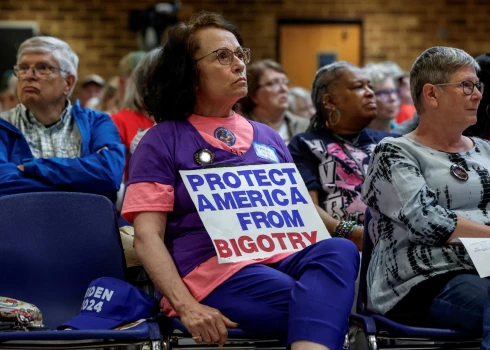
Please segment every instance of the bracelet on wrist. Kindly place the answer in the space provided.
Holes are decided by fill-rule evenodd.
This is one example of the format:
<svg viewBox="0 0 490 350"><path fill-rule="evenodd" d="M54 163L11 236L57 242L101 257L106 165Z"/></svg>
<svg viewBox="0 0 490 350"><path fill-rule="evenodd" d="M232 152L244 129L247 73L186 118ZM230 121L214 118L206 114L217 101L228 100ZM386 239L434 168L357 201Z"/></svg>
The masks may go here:
<svg viewBox="0 0 490 350"><path fill-rule="evenodd" d="M334 233L333 231L333 236L336 237L344 238L348 237L357 226L357 223L354 221L344 221L342 220L337 223Z"/></svg>

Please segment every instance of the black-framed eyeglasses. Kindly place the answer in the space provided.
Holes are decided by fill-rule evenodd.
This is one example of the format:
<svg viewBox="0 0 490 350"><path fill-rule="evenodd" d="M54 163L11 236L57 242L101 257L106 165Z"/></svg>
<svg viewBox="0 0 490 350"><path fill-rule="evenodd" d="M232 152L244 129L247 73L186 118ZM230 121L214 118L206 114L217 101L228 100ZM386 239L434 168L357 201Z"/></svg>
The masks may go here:
<svg viewBox="0 0 490 350"><path fill-rule="evenodd" d="M384 90L379 90L375 92L376 97L381 101L384 102L389 102L393 97L395 101L396 100L400 97L399 96L398 90L394 89L382 89Z"/></svg>
<svg viewBox="0 0 490 350"><path fill-rule="evenodd" d="M205 55L200 58L195 60L195 63L202 59L206 57L215 53L216 57L220 64L225 65L231 65L233 61L235 56L245 64L249 64L251 55L249 48L241 48L234 52L230 50L225 48L221 48L213 51Z"/></svg>
<svg viewBox="0 0 490 350"><path fill-rule="evenodd" d="M285 86L289 88L292 84L291 80L283 79L276 78L268 82L258 85L258 89L259 88L265 87L275 91L279 91L281 87L281 86Z"/></svg>
<svg viewBox="0 0 490 350"><path fill-rule="evenodd" d="M464 94L468 95L472 95L475 87L478 89L481 94L483 94L484 88L484 83L482 82L473 83L472 81L467 80L460 82L456 82L440 84L434 84L434 86L441 86L452 85L461 84Z"/></svg>
<svg viewBox="0 0 490 350"><path fill-rule="evenodd" d="M32 68L33 70L33 74L35 75L39 74L39 76L46 76L52 74L54 70L58 70L62 72L68 73L68 72L60 68L54 67L49 65L45 63L37 63L32 66L26 65L28 64L23 64L17 65L13 67L13 72L15 76L19 78L23 78L26 75L28 70Z"/></svg>

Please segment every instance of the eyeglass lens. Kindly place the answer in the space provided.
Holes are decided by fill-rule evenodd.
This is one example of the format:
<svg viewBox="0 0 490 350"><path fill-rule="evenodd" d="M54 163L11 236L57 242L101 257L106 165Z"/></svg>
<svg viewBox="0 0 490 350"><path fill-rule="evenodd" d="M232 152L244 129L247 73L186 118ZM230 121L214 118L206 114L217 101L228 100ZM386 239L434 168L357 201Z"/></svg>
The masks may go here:
<svg viewBox="0 0 490 350"><path fill-rule="evenodd" d="M485 85L481 82L477 83L476 84L470 81L463 81L462 83L463 89L465 94L470 95L474 92L474 88L476 87L479 91L479 92L483 94L484 86Z"/></svg>
<svg viewBox="0 0 490 350"><path fill-rule="evenodd" d="M246 64L249 63L250 59L250 51L248 50L239 50L235 52L233 52L227 49L217 50L217 57L220 63L224 65L230 65L233 61L235 56L239 59Z"/></svg>

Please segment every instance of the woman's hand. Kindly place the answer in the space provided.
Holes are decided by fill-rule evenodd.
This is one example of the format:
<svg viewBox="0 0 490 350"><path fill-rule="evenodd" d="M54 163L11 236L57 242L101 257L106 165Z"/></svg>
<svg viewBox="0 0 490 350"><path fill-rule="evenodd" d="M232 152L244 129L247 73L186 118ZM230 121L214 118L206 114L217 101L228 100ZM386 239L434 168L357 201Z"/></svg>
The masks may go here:
<svg viewBox="0 0 490 350"><path fill-rule="evenodd" d="M192 335L194 340L198 343L204 342L210 344L217 343L220 347L224 345L227 340L228 333L227 328L234 328L238 326L238 324L229 320L228 318L221 314L219 310L207 306L196 302L191 305L186 305L178 310L179 315L183 324Z"/></svg>

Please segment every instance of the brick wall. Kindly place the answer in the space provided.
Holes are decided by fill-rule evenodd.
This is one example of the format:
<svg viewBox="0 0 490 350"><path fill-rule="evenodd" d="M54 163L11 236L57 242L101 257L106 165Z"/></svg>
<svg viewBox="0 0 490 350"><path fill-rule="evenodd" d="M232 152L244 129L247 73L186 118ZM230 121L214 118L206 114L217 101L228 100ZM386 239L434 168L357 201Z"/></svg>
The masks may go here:
<svg viewBox="0 0 490 350"><path fill-rule="evenodd" d="M279 0L182 0L183 5L178 18L185 19L195 12L201 10L221 12L242 31L246 45L252 49L254 59L276 57L276 41L277 19L285 18L362 19L364 28L364 62L387 60L397 61L404 69L409 69L415 58L427 47L437 45L457 46L474 55L490 50L490 1L485 0ZM79 76L96 72L107 78L117 73L117 63L120 57L129 51L136 49L136 34L128 29L128 10L145 8L157 2L153 0L0 0L0 20L22 20L37 21L42 32L59 37L68 42L81 58Z"/></svg>

